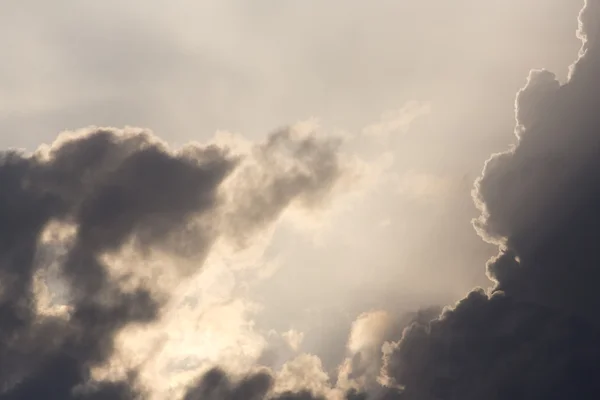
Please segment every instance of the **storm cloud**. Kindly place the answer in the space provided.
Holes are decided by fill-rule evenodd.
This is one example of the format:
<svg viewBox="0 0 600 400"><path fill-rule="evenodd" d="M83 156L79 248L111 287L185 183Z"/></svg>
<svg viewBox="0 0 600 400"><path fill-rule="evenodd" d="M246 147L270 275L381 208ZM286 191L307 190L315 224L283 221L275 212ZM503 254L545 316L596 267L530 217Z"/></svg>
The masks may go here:
<svg viewBox="0 0 600 400"><path fill-rule="evenodd" d="M579 58L573 66L568 81L562 85L549 70L531 71L526 86L516 95L517 145L509 151L492 156L476 184L475 200L482 213L475 226L484 239L500 245L500 254L488 263L488 274L495 284L489 291L476 290L428 324L415 324L405 331L401 340L389 350L385 358L384 376L403 390L401 399L533 399L596 398L600 390L600 365L598 309L600 301L597 291L599 257L597 248L600 219L600 117L596 109L600 99L600 37L600 2L588 0L580 15L580 37L583 43Z"/></svg>
<svg viewBox="0 0 600 400"><path fill-rule="evenodd" d="M253 183L252 190L267 196L268 202L251 194L231 180L236 168L246 168L244 155L231 155L230 149L216 145L187 145L178 150L171 149L148 131L129 128L124 130L91 128L78 132L63 134L51 146L42 146L32 154L11 150L0 153L0 399L131 399L145 396L133 369L122 380L95 380L91 370L108 361L113 354L115 337L127 325L148 323L157 320L170 295L151 283L168 273L181 279L193 272L186 267L179 271L158 270L151 281L133 278L148 272L130 267L119 275L107 260L107 255L117 255L125 247L132 248L142 259L154 257L158 252L195 260L198 269L218 237L251 233L270 224L290 202L303 196L316 202L334 188L343 171L338 159L338 145L328 140L282 131L268 137L265 143L254 145L262 158L276 160L262 170L260 161L252 170L263 178ZM259 376L241 386L268 387L268 382ZM238 220L248 215L233 233L229 228L232 212ZM294 148L295 152L278 154L285 148ZM280 169L277 162L285 162L287 169ZM331 172L321 175L321 168ZM225 191L236 191L233 197Z"/></svg>

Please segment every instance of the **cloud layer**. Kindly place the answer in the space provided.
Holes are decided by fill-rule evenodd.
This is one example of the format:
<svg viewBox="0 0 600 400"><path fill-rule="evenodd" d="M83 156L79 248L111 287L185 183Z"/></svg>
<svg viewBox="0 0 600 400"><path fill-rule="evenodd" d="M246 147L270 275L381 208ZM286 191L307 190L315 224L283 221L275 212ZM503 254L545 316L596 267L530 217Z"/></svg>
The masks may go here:
<svg viewBox="0 0 600 400"><path fill-rule="evenodd" d="M220 240L243 250L293 205L310 209L322 207L353 174L341 155L339 141L284 128L261 143L193 145L172 149L146 130L91 128L62 136L31 154L9 150L0 154L0 400L62 399L151 399L151 389L141 375L145 364L123 364L116 374L97 372L117 364L117 337L128 328L144 327L161 322L177 285L197 273ZM373 400L532 399L595 398L600 390L600 329L597 318L600 299L596 292L600 214L596 209L600 201L599 115L595 109L600 99L600 82L595 75L600 66L600 2L588 0L580 16L581 52L567 83L561 85L550 71L532 71L516 102L517 146L490 159L476 185L475 200L482 214L474 225L484 239L500 245L500 254L488 263L488 272L495 285L491 290L476 289L444 312L434 308L411 315L395 315L375 310L359 316L349 331L346 353L334 377L326 373L318 356L301 353L302 332L291 331L275 338L262 357L273 365L271 350L281 348L291 356L276 370L256 366L241 374L214 367L199 374L175 396L184 400L297 400L324 399ZM399 126L386 120L369 133L383 136ZM182 262L163 263L166 258Z"/></svg>

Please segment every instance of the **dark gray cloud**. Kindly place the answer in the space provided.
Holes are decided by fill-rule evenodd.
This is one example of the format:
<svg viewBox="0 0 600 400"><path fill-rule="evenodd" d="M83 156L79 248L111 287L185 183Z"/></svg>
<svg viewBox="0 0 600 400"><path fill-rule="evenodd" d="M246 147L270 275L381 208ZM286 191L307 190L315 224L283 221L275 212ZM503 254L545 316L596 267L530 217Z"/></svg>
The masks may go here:
<svg viewBox="0 0 600 400"><path fill-rule="evenodd" d="M600 354L597 344L600 336L587 321L532 303L520 302L500 293L490 297L482 291L473 291L452 310L447 311L438 319L427 325L416 324L406 331L401 341L386 358L385 373L397 383L405 386L401 399L536 399L595 398L599 388L596 379Z"/></svg>
<svg viewBox="0 0 600 400"><path fill-rule="evenodd" d="M497 289L524 300L537 302L595 319L600 301L600 297L590 295L595 289L594 281L598 274L596 266L600 258L595 249L597 238L594 232L600 218L596 205L600 197L600 176L597 171L599 166L600 137L597 133L600 122L595 107L600 97L600 83L596 72L600 64L600 44L594 39L598 30L599 11L597 1L590 1L581 16L586 39L582 51L586 55L575 64L570 81L561 87L549 71L532 71L527 85L517 96L517 111L519 144L513 151L493 157L487 164L482 178L478 185L478 197L484 206L484 214L476 224L487 237L505 240L508 251L497 260L490 263L489 272L498 283Z"/></svg>
<svg viewBox="0 0 600 400"><path fill-rule="evenodd" d="M264 181L251 188L262 193L282 193L273 187L285 182L286 193L265 203L252 197L239 197L232 206L223 190L223 184L240 163L240 158L230 155L228 149L215 146L189 145L177 151L170 150L150 133L140 130L93 129L63 137L30 155L14 151L0 152L0 350L0 400L58 399L125 399L144 398L144 390L136 380L136 371L131 371L126 380L94 382L90 374L91 368L107 362L113 353L115 335L127 325L151 322L158 318L162 304L167 298L155 288L139 283L126 288L122 284L128 277L114 277L104 256L117 253L126 245L130 245L144 257L157 249L170 254L203 260L215 239L222 234L232 234L222 226L222 211L230 206L251 213L256 207L261 219L250 218L240 229L253 231L272 222L294 198L326 196L341 173L334 150L326 142L314 141L310 136L299 138L281 132L272 136L258 150L266 158L276 157L273 143L296 149L287 160L293 173L288 181L278 169L261 171ZM57 266L54 271L63 283L63 313L39 309L39 289L36 285L37 274L48 269L48 263ZM71 237L60 239L56 248L44 242L47 229L57 223L74 227ZM296 172L296 163L334 170L336 175ZM241 389L269 386L260 375L241 384ZM270 172L278 179L267 179ZM196 227L194 221L205 221Z"/></svg>
<svg viewBox="0 0 600 400"><path fill-rule="evenodd" d="M489 293L477 289L429 324L415 324L404 332L402 339L386 355L384 373L392 382L404 388L401 399L534 399L597 398L599 391L600 333L598 321L600 298L597 294L599 254L597 250L600 195L600 117L596 109L600 99L600 42L597 37L600 26L600 3L596 0L588 0L581 16L582 55L573 68L569 81L562 86L549 71L531 71L527 85L518 93L516 107L518 144L508 152L493 156L487 163L482 177L476 184L476 200L482 212L475 225L485 238L502 244L500 255L488 262L488 274L496 283Z"/></svg>
<svg viewBox="0 0 600 400"><path fill-rule="evenodd" d="M1 335L0 346L2 399L47 399L88 398L119 398L132 389L132 385L102 383L72 391L88 381L88 368L103 362L111 355L114 335L128 323L153 321L159 310L159 300L146 288L140 287L126 293L111 279L101 258L104 253L118 250L128 240L135 238L143 248L159 243L184 225L187 219L213 210L218 205L218 187L235 165L235 160L215 148L196 149L193 156L171 153L146 133L124 133L114 130L94 130L74 138L58 140L52 147L29 156L13 152L3 152L0 167L0 180L3 190L0 196L0 242L2 290L0 301ZM68 319L38 315L35 309L34 276L38 267L34 258L44 229L55 220L75 224L77 230L60 270L72 298ZM198 243L206 249L208 244Z"/></svg>
<svg viewBox="0 0 600 400"><path fill-rule="evenodd" d="M319 205L328 199L331 189L343 174L343 166L339 157L340 140L301 134L291 129L283 129L274 133L262 144L254 148L252 154L254 162L240 172L240 183L233 195L234 208L229 219L228 228L231 236L237 237L242 243L246 238L278 217L293 201L306 208L312 208Z"/></svg>
<svg viewBox="0 0 600 400"><path fill-rule="evenodd" d="M392 314L380 311L362 314L354 323L351 330L347 348L348 357L340 366L336 385L343 389L354 389L375 398L388 391L381 386L379 379L380 372L383 365L384 355L388 346L402 336L403 331L408 327L414 324L426 324L440 314L441 309L437 307L431 307L414 313L400 314Z"/></svg>
<svg viewBox="0 0 600 400"><path fill-rule="evenodd" d="M184 397L184 400L264 400L268 399L273 400L325 400L324 398L313 394L309 391L291 392L286 392L276 395L272 394L274 379L268 372L260 372L243 377L236 381L221 370L217 369L212 369L202 376L197 383L189 388Z"/></svg>
<svg viewBox="0 0 600 400"><path fill-rule="evenodd" d="M259 400L263 399L271 389L273 382L273 377L267 373L258 373L244 378L237 382L232 382L226 373L218 369L213 369L202 376L197 383L189 388L184 397L184 400L200 400L207 399L240 400L244 399L253 400Z"/></svg>
<svg viewBox="0 0 600 400"><path fill-rule="evenodd" d="M275 379L269 372L259 372L236 379L232 377L222 370L216 368L209 371L200 377L196 383L189 387L184 397L184 400L301 400L327 400L321 395L314 394L308 389L295 392L287 391L277 394L273 392ZM347 400L366 400L369 396L354 390L350 390L341 396ZM381 394L376 395L378 400L394 400L394 396L399 395L396 391L383 388Z"/></svg>

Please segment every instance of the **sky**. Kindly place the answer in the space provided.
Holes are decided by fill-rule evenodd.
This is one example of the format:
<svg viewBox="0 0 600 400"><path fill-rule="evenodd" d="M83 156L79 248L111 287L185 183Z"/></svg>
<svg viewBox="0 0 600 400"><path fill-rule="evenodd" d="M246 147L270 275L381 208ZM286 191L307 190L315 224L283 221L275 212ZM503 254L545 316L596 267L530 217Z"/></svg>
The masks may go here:
<svg viewBox="0 0 600 400"><path fill-rule="evenodd" d="M553 0L501 1L332 0L72 1L23 0L0 5L0 43L5 60L0 67L0 295L0 399L257 399L498 399L585 398L599 388L589 378L597 368L597 302L594 292L596 165L595 115L598 0L578 1Z"/></svg>

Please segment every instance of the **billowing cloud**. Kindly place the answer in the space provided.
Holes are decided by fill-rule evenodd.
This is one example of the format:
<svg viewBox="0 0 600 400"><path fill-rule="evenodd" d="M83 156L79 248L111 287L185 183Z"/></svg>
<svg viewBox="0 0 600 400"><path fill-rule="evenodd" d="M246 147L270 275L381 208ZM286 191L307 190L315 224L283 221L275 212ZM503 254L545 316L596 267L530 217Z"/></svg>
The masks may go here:
<svg viewBox="0 0 600 400"><path fill-rule="evenodd" d="M333 190L344 172L337 160L337 148L332 142L284 130L268 137L265 143L255 145L252 156L256 159L250 193L243 188L234 193L236 169L244 165L243 157L222 146L189 144L175 151L147 131L134 129L90 128L79 132L64 134L49 146L43 146L32 154L8 150L0 154L0 327L0 399L136 398L145 394L136 367L122 372L118 379L96 380L93 372L108 362L115 351L115 339L125 328L158 322L172 295L161 282L163 276L180 281L202 266L213 245L219 238L244 236L269 226L286 207L297 198L303 207L315 206ZM167 262L170 257L188 262ZM234 220L239 222L233 232L230 227Z"/></svg>
<svg viewBox="0 0 600 400"><path fill-rule="evenodd" d="M533 71L517 99L517 147L490 159L477 185L476 200L483 216L475 223L484 239L501 245L501 254L489 263L489 275L497 285L488 291L474 290L454 306L401 317L378 311L363 314L352 324L345 358L332 378L317 355L301 353L303 334L293 330L263 338L246 316L255 305L235 297L239 288L231 268L215 268L201 278L197 273L208 261L220 260L215 250L236 252L250 246L291 207L322 208L351 175L340 153L340 141L286 128L271 135L262 143L190 145L174 150L145 130L92 128L66 135L30 154L13 151L0 152L0 400L57 399L131 399L180 398L186 400L324 400L387 400L596 398L600 335L596 318L600 297L595 295L597 226L600 216L594 209L600 198L596 131L600 126L595 107L598 102L598 2L590 0L580 17L583 48L568 82L562 86L549 71ZM407 127L414 118L430 110L421 106L384 116L381 122L366 129L364 136L388 136ZM445 185L428 175L407 175L403 189L421 195L436 195ZM290 360L267 363L272 370L251 366L268 354L270 346ZM177 328L214 323L200 338L191 338ZM228 371L207 364L221 362L223 357L239 360L240 370ZM165 392L153 392L152 378L166 375ZM168 329L170 337L160 336L160 329ZM131 345L129 353L122 349L123 342Z"/></svg>
<svg viewBox="0 0 600 400"><path fill-rule="evenodd" d="M317 138L316 136L303 136L301 132L289 129L284 129L273 134L263 144L252 149L252 162L246 165L238 171L237 184L232 193L232 210L227 219L229 234L243 241L245 235L253 234L255 229L259 229L277 218L293 201L310 208L316 206L327 199L333 188L342 175L343 169L338 156L339 140Z"/></svg>
<svg viewBox="0 0 600 400"><path fill-rule="evenodd" d="M1 273L3 283L0 304L2 327L2 379L4 390L2 396L8 399L43 397L61 399L107 391L116 391L118 387L102 385L74 391L79 386L87 382L86 371L89 366L103 362L111 353L113 335L126 324L148 322L157 317L161 300L153 296L149 289L141 286L126 292L120 289L119 283L111 280L101 259L102 254L117 250L127 240L134 240L141 248L163 244L176 251L169 243L170 235L183 228L189 219L211 212L219 204L218 187L236 163L223 152L214 148L190 148L188 153L172 153L144 132L118 132L100 129L70 138L61 138L52 147L41 149L29 157L12 151L3 153L0 174L3 187L0 214L3 229L0 238L2 256ZM70 311L65 318L38 316L31 305L34 300L33 279L38 267L35 256L41 234L46 226L55 220L68 222L76 226L76 232L60 265L60 276L67 283ZM208 247L208 241L198 240L202 252Z"/></svg>
<svg viewBox="0 0 600 400"><path fill-rule="evenodd" d="M202 376L198 382L189 388L183 400L264 400L268 399L273 400L325 400L323 397L315 395L308 390L302 390L298 392L287 391L277 394L272 393L274 380L273 376L266 372L260 372L243 377L237 380L233 379L224 372L218 369L213 369Z"/></svg>
<svg viewBox="0 0 600 400"><path fill-rule="evenodd" d="M383 355L392 344L392 342L402 336L403 330L413 324L426 323L437 316L440 310L435 307L418 311L405 315L398 315L383 311L374 311L362 314L353 322L347 345L348 357L340 364L336 386L346 392L353 391L376 397L381 393L386 393L387 389L381 386L380 372L383 365Z"/></svg>
<svg viewBox="0 0 600 400"><path fill-rule="evenodd" d="M500 244L501 253L488 263L488 273L496 285L488 291L476 290L428 324L416 324L406 331L400 341L388 350L385 359L384 375L394 384L403 389L400 399L532 399L597 398L599 391L600 332L597 318L600 301L597 290L599 256L597 251L600 195L600 134L600 118L596 108L600 100L600 43L598 36L600 25L600 2L588 0L580 16L580 36L583 40L582 51L567 83L562 84L548 71L532 71L525 86L517 95L516 110L518 144L508 152L495 155L488 161L476 186L475 199L483 215L476 221L476 228L486 240Z"/></svg>
<svg viewBox="0 0 600 400"><path fill-rule="evenodd" d="M392 399L400 393L395 389L384 387L379 376L380 369L383 365L383 355L391 345L390 341L400 336L405 328L415 324L424 324L439 314L439 308L429 308L417 312L399 316L383 311L374 311L362 314L354 322L348 338L348 358L342 360L336 376L326 373L320 358L315 354L298 353L298 345L303 335L293 330L279 334L273 331L265 336L268 343L263 354L253 364L247 364L242 368L195 368L188 363L196 361L190 357L178 366L193 371L201 371L193 381L178 398L191 399L237 399L240 395L259 400L274 399L318 399L323 400ZM229 355L234 358L244 358L242 343ZM218 345L219 335L207 339L212 339L208 346ZM257 386L251 385L250 382L256 382Z"/></svg>

